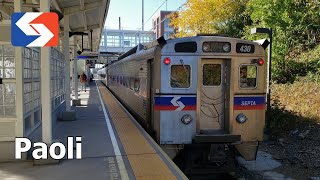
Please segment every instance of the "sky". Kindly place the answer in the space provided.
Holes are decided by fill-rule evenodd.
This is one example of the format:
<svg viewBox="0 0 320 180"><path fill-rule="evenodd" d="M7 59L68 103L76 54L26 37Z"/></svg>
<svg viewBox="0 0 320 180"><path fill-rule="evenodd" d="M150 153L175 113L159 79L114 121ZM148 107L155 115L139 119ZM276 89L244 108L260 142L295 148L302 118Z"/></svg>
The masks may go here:
<svg viewBox="0 0 320 180"><path fill-rule="evenodd" d="M128 30L136 30L142 27L142 0L111 0L107 17L105 27L109 29L119 29L119 17L121 17L121 28ZM166 10L166 5L165 0L144 0L144 21L145 23L144 30L151 30L152 26L152 17L149 21L148 19L153 16L153 13L161 6L160 10ZM186 2L186 0L167 0L167 10L169 11L173 10L177 10L182 4Z"/></svg>

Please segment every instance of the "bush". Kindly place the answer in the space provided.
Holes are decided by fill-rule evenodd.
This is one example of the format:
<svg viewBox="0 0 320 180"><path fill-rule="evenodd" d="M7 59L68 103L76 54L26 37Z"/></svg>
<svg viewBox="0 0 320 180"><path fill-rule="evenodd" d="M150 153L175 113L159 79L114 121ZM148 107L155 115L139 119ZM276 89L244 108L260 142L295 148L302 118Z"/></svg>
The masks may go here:
<svg viewBox="0 0 320 180"><path fill-rule="evenodd" d="M320 84L315 82L314 80L308 77L297 77L295 82L292 84L279 84L273 83L271 87L272 91L271 92L272 97L271 106L271 117L270 126L271 138L276 139L276 138L285 137L293 130L302 130L311 124L316 122L320 122Z"/></svg>
<svg viewBox="0 0 320 180"><path fill-rule="evenodd" d="M271 108L270 130L270 138L274 140L279 139L277 138L287 137L292 130L300 129L302 127L306 126L307 123L308 125L309 120L300 116L295 112L288 110L286 110L285 106L281 104L277 96L277 99L274 99Z"/></svg>
<svg viewBox="0 0 320 180"><path fill-rule="evenodd" d="M285 84L286 83L293 83L296 79L299 76L303 76L320 74L320 59L316 59L308 62L300 62L293 60L289 60L286 62L280 65L279 63L275 63L275 65L272 72L273 73L272 80L276 82L277 83Z"/></svg>

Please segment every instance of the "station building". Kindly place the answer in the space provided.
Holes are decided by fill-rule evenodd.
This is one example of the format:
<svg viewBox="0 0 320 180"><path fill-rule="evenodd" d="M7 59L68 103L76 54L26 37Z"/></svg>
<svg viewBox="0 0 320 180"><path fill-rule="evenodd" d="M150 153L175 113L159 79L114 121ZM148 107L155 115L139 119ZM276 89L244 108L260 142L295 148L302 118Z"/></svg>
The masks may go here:
<svg viewBox="0 0 320 180"><path fill-rule="evenodd" d="M41 141L51 145L53 140L52 133L57 120L74 116L71 110L71 100L70 98L71 88L70 84L77 84L77 71L77 56L85 49L95 52L99 51L101 36L108 11L110 0L92 0L88 1L80 0L56 0L52 1L46 0L15 0L13 1L0 1L0 101L0 162L14 160L14 145L15 137L26 137L36 142ZM55 47L29 48L30 47L14 47L11 43L11 15L15 12L54 12L58 14L60 19L59 24L59 45ZM70 60L74 66L70 68ZM77 91L75 91L76 98L77 100ZM23 158L26 159L27 155Z"/></svg>

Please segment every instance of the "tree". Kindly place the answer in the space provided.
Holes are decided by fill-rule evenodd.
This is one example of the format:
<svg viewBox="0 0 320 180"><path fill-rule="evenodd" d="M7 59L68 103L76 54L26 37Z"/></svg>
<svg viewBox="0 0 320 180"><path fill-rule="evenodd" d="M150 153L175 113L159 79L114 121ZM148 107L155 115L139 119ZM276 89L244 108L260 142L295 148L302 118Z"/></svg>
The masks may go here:
<svg viewBox="0 0 320 180"><path fill-rule="evenodd" d="M250 0L247 6L247 14L251 14L250 17L253 22L251 26L247 26L245 32L247 32L246 37L250 39L252 37L249 33L249 29L253 27L264 27L273 28L274 32L274 39L273 47L274 51L273 56L275 67L282 70L285 70L287 66L287 62L298 54L315 46L320 39L320 3L315 0Z"/></svg>
<svg viewBox="0 0 320 180"><path fill-rule="evenodd" d="M175 14L170 17L171 24L170 25L174 27L178 32L174 35L177 37L192 36L201 33L205 34L212 33L228 32L226 27L230 25L233 20L231 20L235 15L239 11L240 7L238 3L244 2L244 0L237 1L231 0L189 0L181 11Z"/></svg>

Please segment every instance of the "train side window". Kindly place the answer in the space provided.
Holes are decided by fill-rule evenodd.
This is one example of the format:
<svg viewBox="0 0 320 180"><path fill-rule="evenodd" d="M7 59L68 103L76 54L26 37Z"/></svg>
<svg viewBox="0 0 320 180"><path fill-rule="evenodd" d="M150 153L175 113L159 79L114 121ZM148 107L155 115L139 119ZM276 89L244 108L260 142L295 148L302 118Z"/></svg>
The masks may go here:
<svg viewBox="0 0 320 180"><path fill-rule="evenodd" d="M240 88L256 88L257 82L257 66L253 65L241 65L239 69L239 78Z"/></svg>
<svg viewBox="0 0 320 180"><path fill-rule="evenodd" d="M139 94L144 97L147 97L147 78L143 77L140 79L140 90Z"/></svg>
<svg viewBox="0 0 320 180"><path fill-rule="evenodd" d="M139 78L135 78L134 83L134 91L139 92L140 88L140 79Z"/></svg>
<svg viewBox="0 0 320 180"><path fill-rule="evenodd" d="M129 88L130 88L130 77L126 77L126 87Z"/></svg>
<svg viewBox="0 0 320 180"><path fill-rule="evenodd" d="M190 81L191 69L190 65L172 65L171 67L171 71L170 84L172 88L189 88L190 86Z"/></svg>
<svg viewBox="0 0 320 180"><path fill-rule="evenodd" d="M132 76L130 79L130 89L133 90L134 88L134 78Z"/></svg>
<svg viewBox="0 0 320 180"><path fill-rule="evenodd" d="M124 76L123 80L123 84L126 88L127 86L127 78L128 77Z"/></svg>
<svg viewBox="0 0 320 180"><path fill-rule="evenodd" d="M206 86L220 86L221 82L221 64L204 64L203 67L203 85Z"/></svg>

